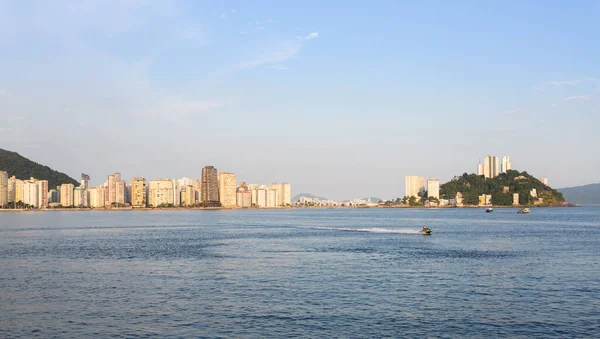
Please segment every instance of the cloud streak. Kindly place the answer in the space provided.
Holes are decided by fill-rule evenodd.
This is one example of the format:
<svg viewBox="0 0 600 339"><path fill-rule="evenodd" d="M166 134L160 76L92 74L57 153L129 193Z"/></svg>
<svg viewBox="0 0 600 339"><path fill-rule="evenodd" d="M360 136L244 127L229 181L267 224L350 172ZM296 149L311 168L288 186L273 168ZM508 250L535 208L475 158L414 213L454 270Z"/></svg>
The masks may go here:
<svg viewBox="0 0 600 339"><path fill-rule="evenodd" d="M576 96L572 96L564 98L563 101L571 101L584 100L588 100L592 97L589 95L578 95Z"/></svg>
<svg viewBox="0 0 600 339"><path fill-rule="evenodd" d="M302 36L302 40L311 40L315 39L319 37L319 32L313 32L303 37Z"/></svg>

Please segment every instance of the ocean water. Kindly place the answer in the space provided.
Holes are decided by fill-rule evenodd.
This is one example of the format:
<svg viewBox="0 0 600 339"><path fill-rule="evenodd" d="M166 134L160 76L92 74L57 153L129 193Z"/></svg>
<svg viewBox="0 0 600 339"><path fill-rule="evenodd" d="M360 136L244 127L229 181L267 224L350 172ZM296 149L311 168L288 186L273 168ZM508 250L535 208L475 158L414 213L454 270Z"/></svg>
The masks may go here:
<svg viewBox="0 0 600 339"><path fill-rule="evenodd" d="M521 338L600 338L600 207L580 208L533 209L530 215L517 215L515 209L497 209L488 215L481 209L410 209L191 211L51 212L0 213L0 337L82 338L193 337L254 338L264 337L361 338L407 337L478 338L502 337ZM416 233L425 224L434 231L427 237Z"/></svg>

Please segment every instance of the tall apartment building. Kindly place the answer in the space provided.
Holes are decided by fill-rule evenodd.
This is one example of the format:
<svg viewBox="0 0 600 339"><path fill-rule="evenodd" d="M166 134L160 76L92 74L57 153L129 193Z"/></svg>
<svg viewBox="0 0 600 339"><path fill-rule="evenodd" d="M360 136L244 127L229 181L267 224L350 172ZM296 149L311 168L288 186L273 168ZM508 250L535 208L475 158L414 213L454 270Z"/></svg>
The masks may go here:
<svg viewBox="0 0 600 339"><path fill-rule="evenodd" d="M405 196L410 197L417 197L419 193L423 192L425 189L425 185L426 181L424 177L422 176L406 176L405 179Z"/></svg>
<svg viewBox="0 0 600 339"><path fill-rule="evenodd" d="M253 193L256 192L256 197L255 199L253 195L253 203L254 203L256 207L267 207L267 189L265 189L261 188L261 189L254 190Z"/></svg>
<svg viewBox="0 0 600 339"><path fill-rule="evenodd" d="M202 169L201 192L201 198L202 202L209 203L216 203L220 201L219 196L219 189L218 174L217 169L212 166L206 166Z"/></svg>
<svg viewBox="0 0 600 339"><path fill-rule="evenodd" d="M483 164L479 163L478 162L477 169L477 175L484 175L484 168Z"/></svg>
<svg viewBox="0 0 600 339"><path fill-rule="evenodd" d="M195 192L195 198L196 202L201 202L201 186L202 188L201 180L195 179L193 181L193 185Z"/></svg>
<svg viewBox="0 0 600 339"><path fill-rule="evenodd" d="M146 195L146 182L145 178L140 177L132 178L131 187L131 206L139 208L142 207L146 207L147 198Z"/></svg>
<svg viewBox="0 0 600 339"><path fill-rule="evenodd" d="M125 203L126 187L126 183L123 181L118 181L116 182L115 183L115 195L117 206L123 206Z"/></svg>
<svg viewBox="0 0 600 339"><path fill-rule="evenodd" d="M8 179L8 202L15 202L16 180L17 180L15 176L13 176Z"/></svg>
<svg viewBox="0 0 600 339"><path fill-rule="evenodd" d="M148 207L156 207L163 204L174 204L174 193L173 182L168 179L161 179L157 180L148 181Z"/></svg>
<svg viewBox="0 0 600 339"><path fill-rule="evenodd" d="M252 207L252 192L248 190L239 190L238 189L236 203L237 201L237 206L241 208L247 208Z"/></svg>
<svg viewBox="0 0 600 339"><path fill-rule="evenodd" d="M23 190L23 203L34 207L39 207L38 198L38 185L35 179L34 178L30 178L30 180L28 180L24 181Z"/></svg>
<svg viewBox="0 0 600 339"><path fill-rule="evenodd" d="M87 207L85 203L84 194L85 196L86 190L82 186L74 188L73 193L73 206L78 207Z"/></svg>
<svg viewBox="0 0 600 339"><path fill-rule="evenodd" d="M504 155L502 159L501 169L501 173L505 173L509 170L512 170L512 164L508 155Z"/></svg>
<svg viewBox="0 0 600 339"><path fill-rule="evenodd" d="M8 173L5 171L0 171L0 207L7 205L9 201L9 196L8 191L9 187L8 180Z"/></svg>
<svg viewBox="0 0 600 339"><path fill-rule="evenodd" d="M19 179L16 179L15 182L15 202L23 202L24 198L23 199L24 193L24 181Z"/></svg>
<svg viewBox="0 0 600 339"><path fill-rule="evenodd" d="M266 207L276 207L280 206L280 200L279 191L278 191L274 189L269 189L267 190L266 191Z"/></svg>
<svg viewBox="0 0 600 339"><path fill-rule="evenodd" d="M488 156L485 157L483 166L484 170L484 174L485 178L493 178L497 176L498 176L499 172L498 173L499 168L498 157L488 155Z"/></svg>
<svg viewBox="0 0 600 339"><path fill-rule="evenodd" d="M86 190L89 188L90 176L84 173L82 173L81 176L81 185L79 186L84 187L82 188Z"/></svg>
<svg viewBox="0 0 600 339"><path fill-rule="evenodd" d="M287 183L274 183L276 184L270 184L269 189L273 189L278 191L279 200L278 205L291 205L291 185Z"/></svg>
<svg viewBox="0 0 600 339"><path fill-rule="evenodd" d="M124 186L122 189L118 185L118 183L121 183L121 177L120 173L115 173L108 176L108 188L107 205L110 206L114 203L124 203ZM120 194L123 196L119 197L119 195Z"/></svg>
<svg viewBox="0 0 600 339"><path fill-rule="evenodd" d="M74 205L74 185L72 184L62 184L60 187L60 204L65 207Z"/></svg>
<svg viewBox="0 0 600 339"><path fill-rule="evenodd" d="M48 186L48 181L46 180L37 180L38 190L38 208L44 208L48 206L48 200L49 202L48 195L48 191L49 193Z"/></svg>
<svg viewBox="0 0 600 339"><path fill-rule="evenodd" d="M105 190L104 186L101 186L97 187L88 189L88 195L89 207L94 208L104 208L105 206Z"/></svg>
<svg viewBox="0 0 600 339"><path fill-rule="evenodd" d="M225 172L221 172L219 176L219 194L221 205L224 207L236 207L236 187L237 189L236 175L233 173Z"/></svg>
<svg viewBox="0 0 600 339"><path fill-rule="evenodd" d="M428 197L433 197L437 199L439 199L439 180L436 178L429 178L427 182L427 187Z"/></svg>
<svg viewBox="0 0 600 339"><path fill-rule="evenodd" d="M193 185L188 185L182 190L181 199L181 205L184 206L192 206L196 204L195 191Z"/></svg>

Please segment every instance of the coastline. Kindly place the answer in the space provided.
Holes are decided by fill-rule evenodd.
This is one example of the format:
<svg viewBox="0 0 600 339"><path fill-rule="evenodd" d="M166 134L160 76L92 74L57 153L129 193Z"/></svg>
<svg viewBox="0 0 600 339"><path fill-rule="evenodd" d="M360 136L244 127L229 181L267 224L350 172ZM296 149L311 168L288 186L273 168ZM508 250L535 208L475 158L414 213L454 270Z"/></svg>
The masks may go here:
<svg viewBox="0 0 600 339"><path fill-rule="evenodd" d="M73 212L96 211L118 212L125 211L187 211L191 210L202 211L231 210L242 210L253 211L266 210L317 209L321 210L338 209L427 209L485 209L489 208L500 209L539 208L557 208L580 207L583 205L569 204L559 204L557 205L542 205L520 206L478 206L474 205L464 206L446 206L440 207L399 205L395 206L368 206L346 207L281 207L255 208L221 207L187 207L165 208L135 208L131 207L111 208L58 208L36 209L0 209L0 212L61 212L66 211Z"/></svg>

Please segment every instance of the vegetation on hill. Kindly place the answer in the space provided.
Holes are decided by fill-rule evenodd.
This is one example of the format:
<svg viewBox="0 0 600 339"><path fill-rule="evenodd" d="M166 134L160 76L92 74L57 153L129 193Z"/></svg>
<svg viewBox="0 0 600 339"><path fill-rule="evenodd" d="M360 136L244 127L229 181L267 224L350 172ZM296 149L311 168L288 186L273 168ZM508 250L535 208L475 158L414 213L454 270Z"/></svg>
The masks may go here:
<svg viewBox="0 0 600 339"><path fill-rule="evenodd" d="M595 183L581 186L558 189L565 197L568 202L575 204L591 204L595 205L600 204L600 183Z"/></svg>
<svg viewBox="0 0 600 339"><path fill-rule="evenodd" d="M447 199L451 199L455 198L457 192L461 192L463 196L463 203L467 205L477 205L479 201L479 196L485 194L492 194L492 205L509 206L513 204L513 193L519 193L519 204L524 205L530 205L534 203L536 199L530 195L532 188L536 190L538 198L542 198L544 204L553 204L565 201L562 194L556 190L544 184L540 181L526 172L519 172L515 170L510 170L505 173L502 173L496 177L487 179L479 175L466 173L440 186L440 197Z"/></svg>
<svg viewBox="0 0 600 339"><path fill-rule="evenodd" d="M17 153L6 150L0 148L0 171L6 171L9 177L14 175L19 179L25 180L31 177L41 180L47 180L49 189L55 188L58 185L66 183L70 183L77 186L78 182L74 179L63 173L54 170L46 166L39 164L24 157Z"/></svg>

